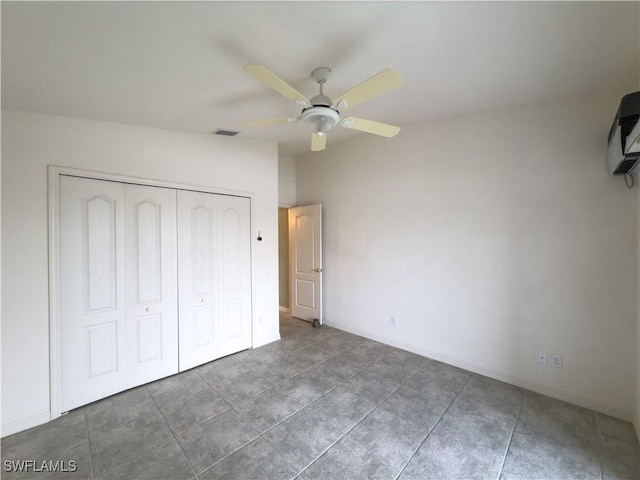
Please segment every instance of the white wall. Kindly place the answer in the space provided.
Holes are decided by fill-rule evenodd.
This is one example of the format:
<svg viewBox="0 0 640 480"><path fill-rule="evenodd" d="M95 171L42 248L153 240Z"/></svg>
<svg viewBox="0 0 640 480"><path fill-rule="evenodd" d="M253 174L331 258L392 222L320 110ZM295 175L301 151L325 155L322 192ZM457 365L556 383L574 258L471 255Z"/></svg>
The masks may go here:
<svg viewBox="0 0 640 480"><path fill-rule="evenodd" d="M630 420L634 408L635 360L638 281L638 188L627 190L622 179L608 177L605 165L607 133L623 92L571 102L481 113L405 127L396 138L389 140L363 134L355 139L331 146L325 152L302 156L297 163L297 197L299 204L321 202L324 206L324 307L326 323ZM536 352L564 354L564 369L538 366L535 361ZM391 327L390 316L398 316L398 327Z"/></svg>
<svg viewBox="0 0 640 480"><path fill-rule="evenodd" d="M2 435L49 420L48 260L47 255L47 164L240 191L254 194L253 227L262 232L263 242L253 242L254 322L254 341L257 345L279 339L278 310L278 240L277 220L278 182L277 145L271 142L257 142L123 125L9 111L2 111L2 229L5 233L2 241Z"/></svg>
<svg viewBox="0 0 640 480"><path fill-rule="evenodd" d="M278 193L279 205L283 207L290 207L296 205L296 162L294 157L284 155L280 155L278 161Z"/></svg>

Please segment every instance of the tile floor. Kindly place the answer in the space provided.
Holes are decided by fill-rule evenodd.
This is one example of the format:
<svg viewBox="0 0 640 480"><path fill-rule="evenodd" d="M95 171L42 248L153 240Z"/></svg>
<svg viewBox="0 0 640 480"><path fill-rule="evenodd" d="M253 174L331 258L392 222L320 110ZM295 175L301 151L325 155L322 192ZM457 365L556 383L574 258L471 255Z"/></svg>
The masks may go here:
<svg viewBox="0 0 640 480"><path fill-rule="evenodd" d="M639 478L639 446L631 424L328 327L313 329L309 324L285 316L280 320L283 340L254 350L246 351L88 405L47 424L2 439L3 479L19 478L168 479L347 479L370 478L393 479L461 478L488 479ZM35 460L40 467L43 461L77 462L76 472L23 474L6 472L6 460Z"/></svg>

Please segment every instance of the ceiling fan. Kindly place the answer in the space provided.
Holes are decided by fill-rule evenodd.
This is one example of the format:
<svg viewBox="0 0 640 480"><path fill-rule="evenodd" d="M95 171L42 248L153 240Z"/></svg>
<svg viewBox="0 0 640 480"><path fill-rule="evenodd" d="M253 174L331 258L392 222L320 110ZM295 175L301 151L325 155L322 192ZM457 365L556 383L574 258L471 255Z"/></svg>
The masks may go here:
<svg viewBox="0 0 640 480"><path fill-rule="evenodd" d="M393 137L400 131L399 127L356 117L342 117L340 112L348 109L400 86L403 82L402 77L390 68L385 69L346 92L340 95L333 100L324 95L324 86L328 79L331 70L326 67L320 67L313 70L311 76L319 85L319 94L309 100L279 77L262 65L248 64L243 67L249 73L285 97L304 108L298 117L285 117L240 123L241 128L258 127L297 122L302 119L312 131L311 140L311 151L320 151L326 149L326 142L327 132L338 123L344 127L386 137Z"/></svg>

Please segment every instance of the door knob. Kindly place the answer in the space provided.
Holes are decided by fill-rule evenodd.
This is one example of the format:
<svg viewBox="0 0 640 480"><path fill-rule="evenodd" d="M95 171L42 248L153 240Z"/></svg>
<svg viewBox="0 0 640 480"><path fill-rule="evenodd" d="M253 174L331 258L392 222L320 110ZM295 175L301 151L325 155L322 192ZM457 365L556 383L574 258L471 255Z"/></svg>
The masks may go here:
<svg viewBox="0 0 640 480"><path fill-rule="evenodd" d="M149 312L150 311L150 307L148 305L145 309L146 312Z"/></svg>
<svg viewBox="0 0 640 480"><path fill-rule="evenodd" d="M315 268L314 267L313 272L318 273L322 272L322 269L320 268Z"/></svg>

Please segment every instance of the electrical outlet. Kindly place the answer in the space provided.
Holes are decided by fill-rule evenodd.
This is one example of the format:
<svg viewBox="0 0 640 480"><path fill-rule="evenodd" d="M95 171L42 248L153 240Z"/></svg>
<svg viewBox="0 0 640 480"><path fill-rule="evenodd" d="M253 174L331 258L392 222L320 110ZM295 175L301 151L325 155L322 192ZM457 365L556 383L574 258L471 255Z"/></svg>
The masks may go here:
<svg viewBox="0 0 640 480"><path fill-rule="evenodd" d="M543 352L539 352L538 354L537 352L537 361L538 365L545 366L547 366L548 362L547 358L547 354Z"/></svg>
<svg viewBox="0 0 640 480"><path fill-rule="evenodd" d="M391 325L395 327L396 325L397 327L397 317L393 316L391 316Z"/></svg>
<svg viewBox="0 0 640 480"><path fill-rule="evenodd" d="M551 354L550 359L551 357L551 365L555 368L563 368L563 359L562 355L556 354Z"/></svg>

